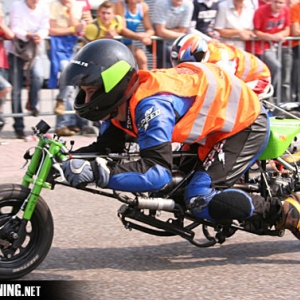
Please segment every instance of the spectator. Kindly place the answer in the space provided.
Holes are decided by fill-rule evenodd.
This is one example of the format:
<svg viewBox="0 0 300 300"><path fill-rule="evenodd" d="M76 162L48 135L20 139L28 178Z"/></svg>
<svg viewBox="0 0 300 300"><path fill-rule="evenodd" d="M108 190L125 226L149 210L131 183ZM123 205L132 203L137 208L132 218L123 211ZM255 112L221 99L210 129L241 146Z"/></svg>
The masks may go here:
<svg viewBox="0 0 300 300"><path fill-rule="evenodd" d="M299 62L300 54L300 47L299 40L292 41L293 59L292 76L291 89L291 93L293 97L293 100L299 102L300 100L300 87L299 89L300 81L300 60ZM300 37L300 2L297 2L292 5L290 9L291 17L291 35L295 37Z"/></svg>
<svg viewBox="0 0 300 300"><path fill-rule="evenodd" d="M215 39L219 37L219 33L218 32L214 30L214 25L216 16L218 9L219 4L219 0L193 0L194 8L191 25L191 27L212 38Z"/></svg>
<svg viewBox="0 0 300 300"><path fill-rule="evenodd" d="M116 15L124 16L123 28L121 32L122 36L129 38L131 39L123 41L131 50L134 54L140 70L148 70L148 61L144 49L133 43L132 39L140 41L143 45L151 45L152 42L151 37L154 33L149 14L149 7L146 3L142 1L132 0L120 0L115 3L115 11ZM142 21L144 26L145 32L137 32L138 27Z"/></svg>
<svg viewBox="0 0 300 300"><path fill-rule="evenodd" d="M281 73L281 89L280 98L281 102L290 102L292 99L292 95L293 81L292 77L293 61L293 49L292 51L293 42L289 40L285 42L281 42L281 60L282 64ZM286 0L286 4L290 14L290 9L292 5L297 1L299 0ZM289 36L291 35L291 25L290 27L290 31Z"/></svg>
<svg viewBox="0 0 300 300"><path fill-rule="evenodd" d="M171 67L170 55L170 51L172 44L173 40L186 33L190 26L191 21L194 8L193 3L189 0L156 0L154 4L153 11L153 16L152 21L156 35L164 39L164 40L157 40L157 68L167 67ZM153 48L149 47L149 49L152 53ZM171 41L166 41L165 39L171 39Z"/></svg>
<svg viewBox="0 0 300 300"><path fill-rule="evenodd" d="M282 50L282 57L278 59L277 47L279 43L283 42L290 33L290 14L289 9L286 5L286 0L271 0L270 4L261 5L256 11L254 17L254 31L257 37L261 41L254 41L254 52L261 60L265 62L271 71L272 83L276 90L282 65L280 60L284 61L285 67L282 73L282 83L284 90L284 95L283 99L286 101L290 98L290 94L289 88L291 77L290 75L292 62L292 57L290 49L286 48ZM247 45L247 50L251 52L252 48L251 45ZM284 42L282 46L287 45Z"/></svg>
<svg viewBox="0 0 300 300"><path fill-rule="evenodd" d="M13 2L10 11L10 27L16 37L24 41L33 40L35 44L39 47L43 40L48 36L49 28L49 10L47 5L43 3L44 1L39 2L39 0L23 0ZM24 80L23 75L23 70L26 62L15 55L14 46L9 40L8 44L9 73L10 82L12 83L12 113L22 113L21 94ZM43 67L41 63L41 57L37 55L30 70L30 87L29 99L27 107L33 116L37 116L39 113L36 107L39 100L39 92L42 87L43 81ZM17 138L22 139L25 137L24 130L24 122L23 117L15 117L13 126Z"/></svg>
<svg viewBox="0 0 300 300"><path fill-rule="evenodd" d="M5 24L4 17L2 9L2 5L0 3L0 39L1 37L0 44L0 133L5 123L4 119L2 115L3 111L3 106L5 102L5 96L10 92L12 88L11 84L7 81L7 69L9 68L7 54L6 55L6 50L3 44L3 40L1 39L8 40L14 38L14 34L9 27Z"/></svg>
<svg viewBox="0 0 300 300"><path fill-rule="evenodd" d="M255 5L249 1L243 0L225 0L220 2L215 22L214 29L219 32L222 42L233 45L243 50L245 49L245 41L250 40L255 37L253 30L253 18L255 10ZM233 40L234 38L239 40Z"/></svg>
<svg viewBox="0 0 300 300"><path fill-rule="evenodd" d="M87 25L84 38L85 37L88 42L103 38L113 38L121 34L121 31L123 27L123 21L121 16L114 14L113 9L113 4L109 1L105 1L101 4L100 4L97 10L97 18L91 23Z"/></svg>
<svg viewBox="0 0 300 300"><path fill-rule="evenodd" d="M49 33L50 37L50 47L49 56L51 64L50 76L48 84L49 88L58 88L58 75L67 65L74 54L74 48L77 42L77 35L85 29L85 26L80 21L82 13L82 8L77 1L70 0L57 0L50 3L50 29ZM59 136L71 136L80 131L80 128L76 124L76 116L74 115L65 114L65 109L72 110L74 87L72 86L65 86L59 85L59 92L56 99L57 99L55 108L56 118L55 133Z"/></svg>
<svg viewBox="0 0 300 300"><path fill-rule="evenodd" d="M120 35L123 28L123 20L121 16L114 14L114 5L109 1L104 1L98 6L97 13L97 18L87 25L84 37L86 41L90 42L99 39L105 38L112 39ZM101 122L97 121L93 121L93 127L100 129L101 127ZM89 133L89 129L94 129L90 128L86 128Z"/></svg>

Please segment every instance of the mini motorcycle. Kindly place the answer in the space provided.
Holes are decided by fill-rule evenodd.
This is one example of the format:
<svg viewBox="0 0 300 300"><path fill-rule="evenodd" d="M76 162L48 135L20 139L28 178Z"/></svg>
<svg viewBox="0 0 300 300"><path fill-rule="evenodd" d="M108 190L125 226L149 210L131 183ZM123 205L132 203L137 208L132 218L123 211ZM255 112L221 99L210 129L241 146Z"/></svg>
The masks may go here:
<svg viewBox="0 0 300 300"><path fill-rule="evenodd" d="M0 184L0 279L7 280L19 278L34 270L45 258L51 246L54 232L54 226L51 212L46 202L41 195L42 189L54 189L57 184L72 188L65 179L62 169L61 164L71 158L93 159L98 156L103 157L115 164L138 159L140 154L131 150L130 143L123 153L109 153L105 155L100 155L96 153L80 154L72 154L65 142L58 137L47 134L50 128L46 122L41 121L33 128L33 133L37 138L37 145L26 151L24 158L29 163L21 184ZM185 151L178 147L173 153L174 166L172 182L161 190L154 193L127 193L98 189L89 185L80 189L88 192L113 198L123 203L118 211L118 215L125 228L138 230L152 235L163 236L179 236L198 247L209 247L219 243L223 243L239 230L258 235L265 235L282 237L285 230L278 230L261 221L256 222L234 220L228 223L216 223L193 216L187 209L183 197L183 191L197 168L198 161L197 154L192 151ZM250 193L260 193L268 202L269 198L300 190L299 170L296 158L288 150L296 135L300 133L300 121L296 119L271 118L271 133L268 145L256 164L252 167L235 183L234 187ZM159 212L164 212L167 216L162 217ZM200 227L200 240L198 231Z"/></svg>

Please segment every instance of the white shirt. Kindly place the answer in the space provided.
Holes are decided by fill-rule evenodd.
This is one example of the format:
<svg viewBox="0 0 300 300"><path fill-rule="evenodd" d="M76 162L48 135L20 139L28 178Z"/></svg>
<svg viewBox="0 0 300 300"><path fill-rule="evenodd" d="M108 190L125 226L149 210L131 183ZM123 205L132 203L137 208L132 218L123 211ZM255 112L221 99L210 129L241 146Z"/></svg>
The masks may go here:
<svg viewBox="0 0 300 300"><path fill-rule="evenodd" d="M219 7L215 22L214 29L226 29L253 30L253 18L255 10L255 5L252 5L251 1L244 1L242 12L239 16L234 6L233 0L224 0L219 3ZM220 38L220 42L221 41L228 44L233 44L237 47L243 50L245 49L245 45L244 41L233 41L229 39L224 38Z"/></svg>
<svg viewBox="0 0 300 300"><path fill-rule="evenodd" d="M24 0L21 1L17 1L12 4L10 10L10 26L11 30L15 33L16 37L25 41L29 40L26 37L27 32L39 33L39 34L43 40L48 36L49 30L49 7L44 1L40 1L37 5L35 9L30 9ZM9 41L7 44L7 49L9 53L14 53L13 44Z"/></svg>

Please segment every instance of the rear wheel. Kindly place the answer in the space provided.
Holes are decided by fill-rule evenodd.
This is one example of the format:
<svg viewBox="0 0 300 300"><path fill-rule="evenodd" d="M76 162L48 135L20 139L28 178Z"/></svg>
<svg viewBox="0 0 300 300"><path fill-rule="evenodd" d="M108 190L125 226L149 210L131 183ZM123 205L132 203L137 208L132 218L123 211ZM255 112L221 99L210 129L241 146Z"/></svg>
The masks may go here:
<svg viewBox="0 0 300 300"><path fill-rule="evenodd" d="M25 226L24 230L19 230L22 226L22 212L20 208L30 192L30 189L17 184L2 184L0 187L0 273L0 279L15 279L23 276L29 273L36 268L45 258L51 246L53 237L53 219L49 208L44 200L40 196L31 219ZM23 242L17 247L12 246L19 238ZM11 218L16 215L16 218Z"/></svg>

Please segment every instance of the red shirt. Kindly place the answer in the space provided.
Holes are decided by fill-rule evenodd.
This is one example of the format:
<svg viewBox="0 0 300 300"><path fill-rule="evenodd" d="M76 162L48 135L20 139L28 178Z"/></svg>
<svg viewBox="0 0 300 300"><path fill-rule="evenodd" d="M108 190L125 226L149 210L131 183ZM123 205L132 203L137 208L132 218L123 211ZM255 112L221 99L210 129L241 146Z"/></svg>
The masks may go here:
<svg viewBox="0 0 300 300"><path fill-rule="evenodd" d="M287 6L283 8L277 16L272 15L271 8L271 4L265 4L257 9L254 15L253 24L254 22L254 29L264 32L269 33L277 33L283 30L291 25L289 8ZM260 55L266 50L270 48L270 43L274 43L269 41L262 42L260 41L256 41L254 47L254 53ZM247 51L251 52L251 43L247 43L246 48Z"/></svg>
<svg viewBox="0 0 300 300"><path fill-rule="evenodd" d="M3 40L0 40L0 68L3 68L8 69L9 67L8 60L5 47L4 48ZM3 32L1 30L0 32L0 38L5 39L5 36Z"/></svg>

